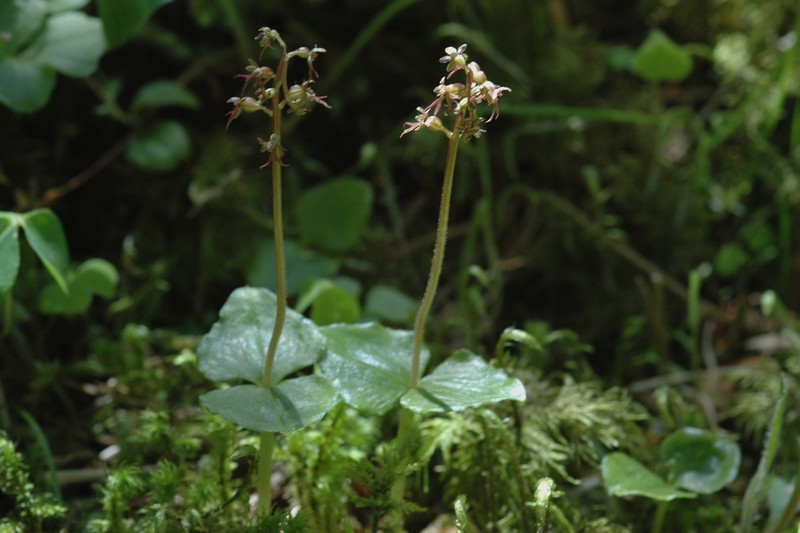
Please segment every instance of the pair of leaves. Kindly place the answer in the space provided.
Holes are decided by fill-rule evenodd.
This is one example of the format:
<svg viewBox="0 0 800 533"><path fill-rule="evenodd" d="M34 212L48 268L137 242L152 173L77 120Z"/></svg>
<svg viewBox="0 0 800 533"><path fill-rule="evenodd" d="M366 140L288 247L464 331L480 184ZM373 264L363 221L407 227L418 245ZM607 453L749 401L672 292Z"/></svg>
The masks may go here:
<svg viewBox="0 0 800 533"><path fill-rule="evenodd" d="M69 267L69 258L65 235L59 220L50 209L39 209L25 213L0 212L0 294L5 293L14 285L18 273L20 260L19 229L23 229L28 243L47 269L62 292L68 293L67 274Z"/></svg>
<svg viewBox="0 0 800 533"><path fill-rule="evenodd" d="M682 428L665 439L660 448L660 454L667 472L668 482L623 452L616 452L606 455L602 462L602 474L608 493L619 496L637 495L660 501L669 501L682 498L694 498L698 494L711 494L718 491L733 481L737 477L741 456L740 448L734 442L705 430L696 428Z"/></svg>
<svg viewBox="0 0 800 533"><path fill-rule="evenodd" d="M119 276L115 267L107 261L100 259L90 259L79 266L74 272L70 272L67 278L68 292L66 293L55 283L46 286L40 295L39 307L42 312L49 314L74 315L85 313L89 307L95 295L105 298L110 298L115 294Z"/></svg>
<svg viewBox="0 0 800 533"><path fill-rule="evenodd" d="M286 432L316 422L338 401L338 393L349 404L368 414L381 415L399 404L418 413L457 411L507 399L525 400L525 390L520 382L488 364L478 356L462 349L421 380L417 388L409 389L413 334L408 331L390 329L375 323L317 325L293 310L287 310L286 322L277 351L271 382L279 384L268 389L258 386L262 380L266 350L271 337L276 309L276 298L269 290L245 287L235 290L221 310L220 319L204 338L198 350L201 371L209 378L217 381L246 380L254 385L239 385L205 394L200 398L204 406L243 426L257 431ZM324 376L308 376L282 381L284 377L319 361ZM423 350L420 372L424 372L430 354Z"/></svg>

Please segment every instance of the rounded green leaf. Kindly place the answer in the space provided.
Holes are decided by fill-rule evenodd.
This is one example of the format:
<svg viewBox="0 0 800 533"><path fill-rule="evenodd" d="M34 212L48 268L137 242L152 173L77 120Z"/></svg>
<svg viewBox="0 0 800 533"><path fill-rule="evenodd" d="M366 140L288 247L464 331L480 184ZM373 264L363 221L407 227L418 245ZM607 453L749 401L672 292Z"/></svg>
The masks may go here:
<svg viewBox="0 0 800 533"><path fill-rule="evenodd" d="M642 496L659 501L669 501L681 498L695 498L695 494L683 491L669 485L661 478L643 465L623 452L614 452L604 456L601 465L602 476L608 493L614 496Z"/></svg>
<svg viewBox="0 0 800 533"><path fill-rule="evenodd" d="M103 23L103 27L109 48L114 48L133 37L150 16L161 6L170 2L170 0L98 0L99 13Z"/></svg>
<svg viewBox="0 0 800 533"><path fill-rule="evenodd" d="M89 4L90 0L46 0L47 5L50 12L53 13L70 10L77 10L82 8Z"/></svg>
<svg viewBox="0 0 800 533"><path fill-rule="evenodd" d="M356 244L364 231L372 210L373 194L371 185L366 181L354 178L339 178L316 187L304 193L296 204L295 213L298 229L304 241L324 250L332 252L345 252Z"/></svg>
<svg viewBox="0 0 800 533"><path fill-rule="evenodd" d="M159 107L174 106L194 109L199 107L200 103L198 99L182 85L176 82L169 80L158 80L149 83L142 87L137 93L133 99L131 106L132 110L136 110L147 107Z"/></svg>
<svg viewBox="0 0 800 533"><path fill-rule="evenodd" d="M741 457L739 446L733 441L703 429L687 427L672 433L661 444L660 453L668 472L668 479L677 482L680 487L703 494L710 494L718 491L733 481L738 473Z"/></svg>
<svg viewBox="0 0 800 533"><path fill-rule="evenodd" d="M66 279L69 267L69 257L66 240L60 221L50 209L38 209L21 215L21 224L24 230L27 241L61 289L65 292L68 291Z"/></svg>
<svg viewBox="0 0 800 533"><path fill-rule="evenodd" d="M54 284L49 285L41 292L39 300L39 307L42 312L50 314L77 315L87 311L94 295L110 298L114 295L118 281L118 273L115 267L107 261L100 259L90 259L82 264L68 279L68 293L64 293Z"/></svg>
<svg viewBox="0 0 800 533"><path fill-rule="evenodd" d="M720 276L727 277L735 275L742 267L746 265L749 260L749 256L745 250L738 244L734 243L725 243L718 251L714 260L714 269Z"/></svg>
<svg viewBox="0 0 800 533"><path fill-rule="evenodd" d="M319 328L326 341L326 353L320 364L322 371L336 386L347 403L365 414L382 415L395 406L402 395L407 391L410 378L413 332L387 328L376 323L354 325L334 324ZM421 373L427 364L429 353L424 349L421 358Z"/></svg>
<svg viewBox="0 0 800 533"><path fill-rule="evenodd" d="M299 245L295 241L285 240L285 257L287 280L287 294L291 296L296 295L309 282L314 279L331 277L339 270L339 264L336 260L322 256ZM274 289L276 285L275 254L274 240L270 239L263 239L257 245L255 256L245 275L247 282L252 285Z"/></svg>
<svg viewBox="0 0 800 533"><path fill-rule="evenodd" d="M399 291L389 286L381 285L375 285L367 292L365 303L365 315L370 318L375 318L397 323L406 323L413 320L418 305L418 301Z"/></svg>
<svg viewBox="0 0 800 533"><path fill-rule="evenodd" d="M525 401L526 393L523 384L516 378L509 377L504 371L489 364L483 358L464 349L455 352L452 356L442 363L430 374L422 378L417 388L409 390L401 399L401 404L408 409L420 413L431 413L453 411L461 411L468 408L508 400Z"/></svg>
<svg viewBox="0 0 800 533"><path fill-rule="evenodd" d="M17 58L8 58L0 61L0 102L16 112L23 113L29 113L37 110L44 106L49 99L55 85L56 77L55 71L48 67L42 66Z"/></svg>
<svg viewBox="0 0 800 533"><path fill-rule="evenodd" d="M106 50L101 21L81 12L66 11L48 17L44 30L24 53L24 57L38 64L48 66L65 75L76 77L86 77L97 69L100 58Z"/></svg>
<svg viewBox="0 0 800 533"><path fill-rule="evenodd" d="M145 129L134 136L127 148L126 155L131 162L144 169L155 171L168 171L173 169L189 155L190 149L190 140L185 128L180 124L174 121L161 121Z"/></svg>
<svg viewBox="0 0 800 533"><path fill-rule="evenodd" d="M691 55L673 41L666 34L654 28L637 51L633 63L633 71L649 81L656 82L666 81L671 82L678 82L686 78L692 70L693 62Z"/></svg>
<svg viewBox="0 0 800 533"><path fill-rule="evenodd" d="M338 403L338 396L335 388L322 376L313 375L300 377L284 381L271 388L266 388L254 385L241 385L213 391L202 395L200 399L202 406L247 429L260 432L287 433L310 425L322 419L326 413Z"/></svg>
<svg viewBox="0 0 800 533"><path fill-rule="evenodd" d="M328 280L320 280L320 286L312 303L311 308L311 318L317 325L325 325L337 323L349 324L357 322L360 317L361 312L359 302L352 294Z"/></svg>
<svg viewBox="0 0 800 533"><path fill-rule="evenodd" d="M259 384L264 371L266 353L272 334L276 311L276 296L267 289L244 287L234 290L220 311L220 319L203 338L198 348L199 368L210 379L219 381L241 379ZM272 382L276 383L289 374L316 362L323 353L324 339L315 324L291 309L287 309L286 319L277 350L273 368Z"/></svg>
<svg viewBox="0 0 800 533"><path fill-rule="evenodd" d="M7 291L14 285L18 272L20 260L20 252L18 234L18 227L16 221L15 216L4 216L4 214L0 214L0 296Z"/></svg>

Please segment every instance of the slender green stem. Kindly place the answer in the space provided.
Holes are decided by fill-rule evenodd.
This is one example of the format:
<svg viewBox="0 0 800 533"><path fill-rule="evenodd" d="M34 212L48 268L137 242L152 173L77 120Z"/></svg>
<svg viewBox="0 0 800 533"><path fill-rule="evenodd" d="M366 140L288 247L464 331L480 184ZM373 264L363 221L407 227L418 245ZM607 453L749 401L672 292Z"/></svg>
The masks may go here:
<svg viewBox="0 0 800 533"><path fill-rule="evenodd" d="M258 513L261 515L266 515L270 513L272 504L271 495L271 485L270 481L272 469L272 458L275 441L275 437L274 433L268 432L260 433L259 455L257 473Z"/></svg>
<svg viewBox="0 0 800 533"><path fill-rule="evenodd" d="M667 509L669 502L663 501L659 502L657 507L653 522L652 529L651 528L652 533L660 533L663 527L664 522L666 515Z"/></svg>
<svg viewBox="0 0 800 533"><path fill-rule="evenodd" d="M399 410L398 431L397 429L396 444L397 448L404 458L404 466L408 464L412 451L413 440L416 433L416 418L413 412L401 406ZM388 524L391 530L402 530L403 522L402 504L405 498L405 476L401 473L392 485L391 492L391 499L393 506L388 517L389 522Z"/></svg>
<svg viewBox="0 0 800 533"><path fill-rule="evenodd" d="M275 93L272 99L272 131L277 139L277 144L270 155L270 162L272 169L272 187L274 236L276 275L276 314L271 338L268 346L262 385L269 389L272 385L272 374L277 347L285 321L287 303L285 257L283 235L282 212L282 168L280 136L281 132L281 112L280 107L281 87L286 74L287 59L285 49L280 59L274 82ZM257 492L259 496L258 510L260 514L269 514L272 505L270 480L272 468L272 457L275 440L274 434L269 432L260 433L259 461L257 479Z"/></svg>
<svg viewBox="0 0 800 533"><path fill-rule="evenodd" d="M272 387L272 373L276 351L285 320L287 303L286 288L286 275L282 215L282 163L280 155L280 143L271 153L273 216L276 277L276 314L272 333L267 352L265 367L262 383L266 387ZM279 63L274 82L275 93L272 99L272 131L280 142L281 128L281 111L279 107L282 81L285 77L287 60L285 50Z"/></svg>
<svg viewBox="0 0 800 533"><path fill-rule="evenodd" d="M411 375L409 384L409 388L416 388L419 382L420 364L420 357L424 340L424 335L426 320L431 308L438 285L443 263L446 243L449 214L457 151L459 146L462 114L456 116L449 142L444 177L437 230L430 274L425 291L418 310L415 321Z"/></svg>

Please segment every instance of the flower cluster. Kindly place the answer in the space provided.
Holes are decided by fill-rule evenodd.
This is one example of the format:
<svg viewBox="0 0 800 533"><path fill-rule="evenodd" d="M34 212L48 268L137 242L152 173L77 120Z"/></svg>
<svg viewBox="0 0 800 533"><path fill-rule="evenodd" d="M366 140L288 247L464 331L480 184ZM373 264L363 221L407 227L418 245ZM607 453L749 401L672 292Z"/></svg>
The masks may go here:
<svg viewBox="0 0 800 533"><path fill-rule="evenodd" d="M329 108L324 96L318 96L311 87L318 74L313 65L318 56L327 50L316 46L312 48L302 47L287 53L285 44L277 31L267 27L261 27L256 39L263 51L276 43L282 50L278 65L275 69L261 65L251 59L245 73L236 76L244 79L241 95L228 100L233 106L233 110L228 113L228 126L243 113L263 112L271 117L285 110L289 113L305 115L315 103ZM291 58L304 59L308 66L308 78L300 83L289 86L287 79L287 65ZM280 162L284 150L280 145L280 135L274 132L268 141L259 140L262 151L270 152L270 162ZM252 96L245 96L247 89L252 86Z"/></svg>
<svg viewBox="0 0 800 533"><path fill-rule="evenodd" d="M478 105L485 102L493 108L487 122L499 116L498 100L503 93L511 90L507 87L499 86L490 81L476 62L468 62L465 43L457 48L448 46L445 50L446 55L440 58L440 63L446 64L447 76L443 77L434 90L435 100L425 108L417 107L418 114L414 122L405 123L406 128L401 135L424 128L439 131L451 138L454 133L445 127L438 114L444 109L444 114L461 115L456 134L468 140L479 137L483 131L480 126L485 120L476 113ZM463 83L449 83L450 78L458 71L463 71L467 80Z"/></svg>

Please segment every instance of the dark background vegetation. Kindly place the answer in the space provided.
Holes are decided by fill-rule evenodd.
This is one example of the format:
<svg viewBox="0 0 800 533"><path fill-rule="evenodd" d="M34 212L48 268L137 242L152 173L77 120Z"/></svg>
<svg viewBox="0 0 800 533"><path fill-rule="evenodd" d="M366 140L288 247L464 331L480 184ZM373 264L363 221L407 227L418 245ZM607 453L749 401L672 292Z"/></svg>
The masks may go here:
<svg viewBox="0 0 800 533"><path fill-rule="evenodd" d="M468 52L496 83L512 88L483 138L463 148L458 164L447 260L430 336L437 347L470 343L474 349L491 350L501 330L539 320L574 330L595 349L587 361L607 383L624 383L689 365L689 352L680 334L686 319L686 300L669 290L667 279L685 287L690 270L706 265L702 293L719 359L731 363L747 355L741 343L757 326L745 320L761 292L772 288L791 309L800 304L796 215L800 201L798 64L788 67L778 41L796 27L797 3L789 0L690 0L588 1L452 0L407 2L352 55L354 40L387 4L367 0L227 1L176 1L159 9L134 40L105 55L91 80L60 78L47 107L27 116L0 107L0 209L24 211L42 205L45 194L93 165L139 126L120 123L99 110L98 87L115 78L123 84L118 101L124 108L141 85L156 79L179 80L201 100L198 110L158 110L159 116L177 119L191 132L191 156L173 172L148 172L131 165L120 152L80 187L50 204L64 225L73 262L101 256L121 271L119 294L112 302L96 302L87 315L69 318L40 316L34 309L38 291L48 276L26 252L15 296L26 317L19 327L28 341L3 340L0 365L5 393L12 405L28 410L61 437L50 442L57 456L83 440L96 406L79 383L83 372L107 373L125 364L103 349L135 324L176 335L199 335L208 330L230 290L245 284L260 241L270 232L270 182L254 138L265 135L268 123L260 117L245 115L226 131L227 98L240 94L241 82L234 77L258 51L251 37L263 24L278 29L290 47L318 44L328 50L316 63L321 76L315 87L333 107L287 123L286 196L288 237L297 237L291 206L303 191L338 176L354 175L372 183L376 198L370 222L357 247L341 257L343 273L368 287L380 281L416 298L422 293L430 259L445 150L442 138L425 132L398 138L417 106L428 104L442 71L437 61L445 46L469 43ZM678 83L651 83L618 62L641 44L654 27L693 53L692 74ZM745 258L731 265L719 251L732 244ZM473 264L489 275L486 286L463 273ZM217 192L203 205L191 200L192 189Z"/></svg>

